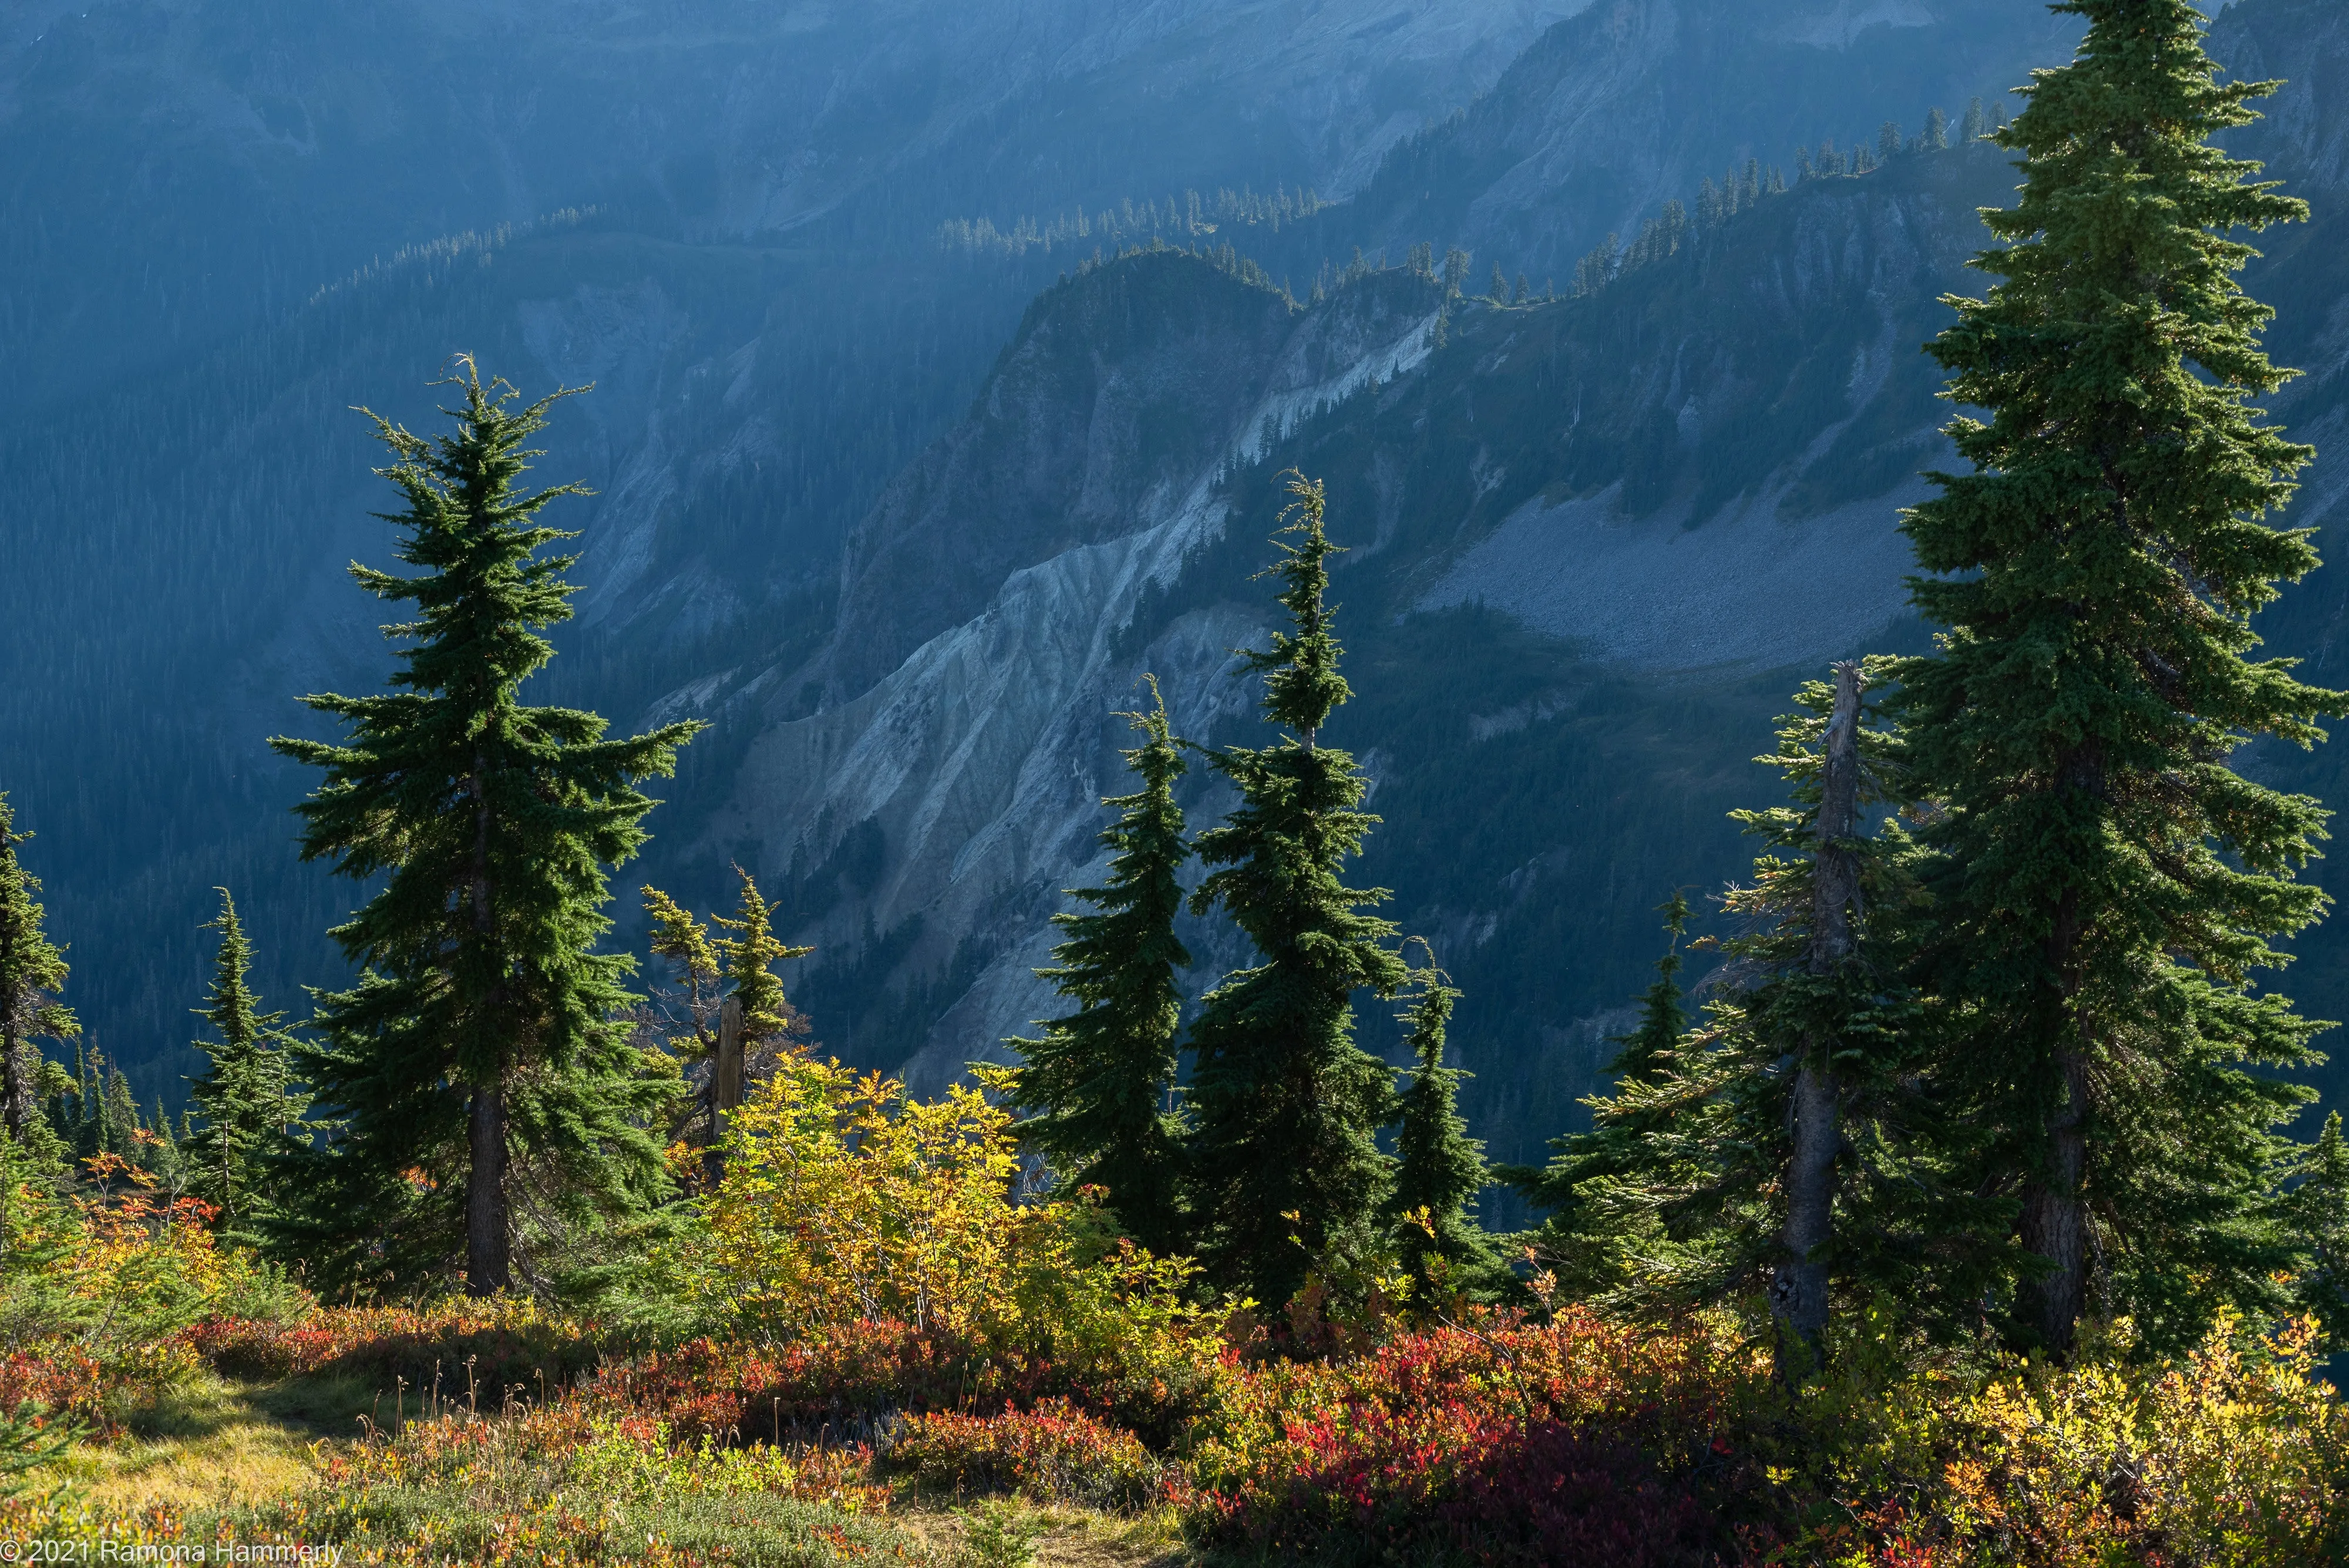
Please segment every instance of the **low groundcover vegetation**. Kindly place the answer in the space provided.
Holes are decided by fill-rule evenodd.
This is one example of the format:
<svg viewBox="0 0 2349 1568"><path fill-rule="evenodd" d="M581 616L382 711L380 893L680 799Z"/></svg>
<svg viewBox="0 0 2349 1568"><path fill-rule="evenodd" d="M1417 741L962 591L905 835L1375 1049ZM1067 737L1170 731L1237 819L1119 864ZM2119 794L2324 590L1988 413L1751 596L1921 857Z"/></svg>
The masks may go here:
<svg viewBox="0 0 2349 1568"><path fill-rule="evenodd" d="M2317 1374L2313 1323L2222 1318L2188 1355L2143 1355L2122 1323L2064 1366L1981 1346L1925 1347L1865 1320L1837 1348L1834 1376L1790 1393L1756 1324L1725 1310L1641 1321L1582 1305L1504 1309L1454 1301L1356 1309L1304 1298L1280 1320L1184 1304L1180 1266L1148 1258L1105 1227L1089 1195L1019 1203L1010 1118L974 1094L911 1102L895 1084L805 1062L771 1078L730 1134L730 1169L678 1232L645 1242L664 1314L616 1294L571 1312L519 1297L384 1308L318 1304L213 1236L192 1204L161 1202L134 1183L109 1198L61 1200L20 1168L8 1189L5 1384L15 1493L0 1504L0 1537L114 1552L334 1545L356 1562L1021 1562L1051 1530L1083 1530L1166 1560L1626 1564L2307 1564L2349 1551L2349 1412ZM296 1480L269 1497L186 1504L107 1502L105 1454L162 1434L207 1383L333 1412Z"/></svg>

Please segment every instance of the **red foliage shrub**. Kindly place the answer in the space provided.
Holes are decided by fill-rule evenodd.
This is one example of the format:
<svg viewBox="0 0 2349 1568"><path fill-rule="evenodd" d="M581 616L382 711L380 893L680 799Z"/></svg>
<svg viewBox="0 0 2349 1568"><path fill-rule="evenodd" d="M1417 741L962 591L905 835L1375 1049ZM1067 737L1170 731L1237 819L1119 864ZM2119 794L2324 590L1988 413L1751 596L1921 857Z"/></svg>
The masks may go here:
<svg viewBox="0 0 2349 1568"><path fill-rule="evenodd" d="M1235 1367L1218 1428L1195 1454L1192 1526L1212 1542L1331 1562L1429 1557L1498 1564L1603 1560L1612 1568L1713 1563L1725 1552L1723 1532L1697 1498L1696 1473L1722 1467L1728 1405L1755 1374L1731 1342L1700 1332L1660 1335L1571 1312L1548 1327L1502 1326L1488 1334L1453 1328L1396 1338L1371 1355L1338 1364Z"/></svg>
<svg viewBox="0 0 2349 1568"><path fill-rule="evenodd" d="M16 1411L28 1406L47 1418L63 1417L88 1423L98 1436L113 1435L119 1424L109 1417L108 1397L114 1383L100 1357L76 1346L50 1345L36 1351L15 1351L0 1358L0 1410Z"/></svg>
<svg viewBox="0 0 2349 1568"><path fill-rule="evenodd" d="M1170 1471L1130 1432L1104 1424L1062 1400L1048 1400L1031 1411L1014 1410L988 1417L947 1411L908 1417L883 1449L884 1464L929 1490L1017 1490L1040 1501L1086 1503L1106 1508L1134 1510L1174 1492Z"/></svg>
<svg viewBox="0 0 2349 1568"><path fill-rule="evenodd" d="M270 1378L321 1373L346 1373L427 1393L437 1387L444 1399L498 1403L509 1390L520 1393L563 1386L596 1366L607 1348L590 1326L508 1305L450 1303L425 1308L321 1308L298 1324L226 1317L206 1317L180 1333L178 1338L223 1374Z"/></svg>

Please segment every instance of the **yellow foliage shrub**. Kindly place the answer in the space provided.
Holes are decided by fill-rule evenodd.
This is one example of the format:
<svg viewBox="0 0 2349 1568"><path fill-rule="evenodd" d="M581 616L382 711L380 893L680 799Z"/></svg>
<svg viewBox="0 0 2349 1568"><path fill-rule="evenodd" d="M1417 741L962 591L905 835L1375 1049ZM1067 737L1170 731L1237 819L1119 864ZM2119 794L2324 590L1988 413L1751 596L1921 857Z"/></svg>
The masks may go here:
<svg viewBox="0 0 2349 1568"><path fill-rule="evenodd" d="M723 1181L699 1202L698 1225L669 1248L662 1269L678 1291L718 1310L733 1332L780 1344L860 1323L902 1322L927 1339L1083 1369L1105 1396L1150 1401L1214 1361L1214 1331L1183 1299L1191 1264L1154 1258L1117 1236L1093 1193L1019 1202L1020 1165L1010 1116L975 1090L957 1085L932 1102L908 1097L901 1083L800 1054L787 1057L730 1122Z"/></svg>

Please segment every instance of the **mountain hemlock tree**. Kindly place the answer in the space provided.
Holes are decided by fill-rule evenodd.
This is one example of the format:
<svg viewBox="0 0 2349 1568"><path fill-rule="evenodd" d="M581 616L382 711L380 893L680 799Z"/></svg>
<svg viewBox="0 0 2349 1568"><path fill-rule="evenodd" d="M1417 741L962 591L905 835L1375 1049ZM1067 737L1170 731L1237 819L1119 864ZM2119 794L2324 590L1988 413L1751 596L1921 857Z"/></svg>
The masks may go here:
<svg viewBox="0 0 2349 1568"><path fill-rule="evenodd" d="M1627 1283L1635 1255L1659 1245L1654 1189L1671 1161L1664 1141L1681 1105L1659 1095L1673 1081L1689 1042L1689 1022L1678 975L1684 963L1679 946L1691 911L1684 894L1677 891L1661 907L1669 947L1655 967L1657 977L1643 994L1640 1022L1632 1033L1612 1042L1619 1048L1606 1068L1614 1086L1608 1094L1585 1099L1593 1117L1589 1131L1552 1139L1553 1157L1546 1167L1515 1167L1499 1173L1546 1217L1530 1237L1535 1261L1552 1271L1572 1296L1613 1294Z"/></svg>
<svg viewBox="0 0 2349 1568"><path fill-rule="evenodd" d="M814 950L812 947L792 947L772 935L771 916L779 903L764 900L750 874L738 866L735 869L741 886L736 916L712 915L714 925L738 935L713 939L712 944L723 963L729 995L740 1002L741 1012L741 1034L746 1056L754 1042L773 1050L788 1040L794 1023L782 983L770 966L775 962L804 957Z"/></svg>
<svg viewBox="0 0 2349 1568"><path fill-rule="evenodd" d="M78 1036L80 1028L69 1010L55 999L69 973L62 950L46 937L43 908L35 898L42 885L23 867L16 847L32 836L16 831L13 808L5 794L0 794L0 1122L10 1137L22 1144L34 1122L41 1059L36 1039L46 1037L62 1041Z"/></svg>
<svg viewBox="0 0 2349 1568"><path fill-rule="evenodd" d="M518 689L554 651L539 631L569 618L571 556L539 556L542 545L573 536L535 522L538 511L575 484L526 493L516 487L555 394L517 410L504 382L484 385L465 360L454 432L429 440L370 414L395 462L379 472L404 494L398 558L422 572L408 578L353 565L351 574L378 597L418 606L418 619L387 632L405 643L391 695L304 699L348 727L345 743L280 738L272 745L327 775L302 806L304 855L357 879L386 878L373 899L332 933L362 975L352 988L318 996L321 1043L296 1054L318 1100L348 1118L315 1179L307 1231L362 1259L373 1249L395 1275L436 1269L461 1254L468 1291L491 1293L512 1284L513 1177L520 1157L536 1213L576 1220L637 1209L657 1194L664 1179L660 1148L643 1128L676 1090L648 1072L622 1020L632 959L594 951L608 926L606 871L639 848L652 801L636 781L669 774L692 722L616 741L592 711L523 706Z"/></svg>
<svg viewBox="0 0 2349 1568"><path fill-rule="evenodd" d="M216 1207L223 1230L247 1231L257 1210L268 1201L269 1172L295 1147L308 1099L293 1085L283 1012L264 1012L250 984L251 947L227 888L220 888L221 914L207 927L222 933L206 1005L197 1012L212 1024L218 1040L194 1043L208 1056L207 1071L189 1082L194 1118L180 1152L186 1167L188 1191Z"/></svg>
<svg viewBox="0 0 2349 1568"><path fill-rule="evenodd" d="M1491 1178L1481 1140L1471 1138L1456 1107L1458 1082L1469 1075L1444 1064L1448 1022L1461 993L1435 964L1431 947L1426 966L1412 974L1421 993L1400 1015L1414 1061L1409 1085L1400 1095L1393 1184L1386 1207L1413 1302L1427 1309L1447 1297L1489 1295L1506 1272L1496 1244L1475 1219L1476 1198Z"/></svg>
<svg viewBox="0 0 2349 1568"><path fill-rule="evenodd" d="M647 884L639 889L651 927L648 950L671 967L668 985L654 985L645 1019L673 1059L681 1064L713 1063L712 1083L690 1097L672 1125L673 1135L706 1147L713 1144L714 1059L718 1051L720 1013L723 1003L720 961L705 926L666 893Z"/></svg>
<svg viewBox="0 0 2349 1568"><path fill-rule="evenodd" d="M1037 1112L1018 1125L1023 1140L1045 1155L1064 1187L1103 1187L1118 1220L1139 1245L1160 1256L1182 1250L1186 1241L1182 1193L1184 1121L1174 1106L1181 1000L1177 973L1193 961L1174 929L1185 898L1178 875L1191 853L1174 786L1187 770L1153 676L1151 710L1124 714L1143 742L1123 755L1140 788L1102 803L1120 815L1099 836L1112 855L1106 884L1069 892L1091 910L1056 912L1054 921L1064 933L1052 967L1036 971L1078 1006L1072 1013L1041 1023L1041 1037L1012 1041L1025 1059L1002 1078L1013 1104Z"/></svg>
<svg viewBox="0 0 2349 1568"><path fill-rule="evenodd" d="M1837 1009L1803 1030L1789 1106L1792 1136L1785 1184L1786 1210L1781 1241L1784 1254L1774 1272L1768 1301L1780 1334L1779 1367L1795 1381L1824 1360L1836 1166L1841 1154L1839 1058L1849 1047ZM1804 966L1809 978L1831 988L1847 978L1856 961L1855 918L1859 893L1859 857L1853 844L1860 797L1860 665L1847 661L1835 666L1832 708L1822 747L1811 870L1811 904Z"/></svg>
<svg viewBox="0 0 2349 1568"><path fill-rule="evenodd" d="M2251 614L2317 564L2307 533L2266 525L2312 451L2286 441L2250 402L2285 381L2257 340L2271 312L2243 294L2233 275L2256 253L2230 233L2302 217L2306 209L2209 144L2276 83L2220 83L2189 0L2067 0L2088 26L2072 63L2035 77L2026 110L1992 140L2026 156L2020 204L1983 215L2003 247L1972 263L2000 280L1930 345L1955 402L1988 412L1949 427L1971 473L1930 475L1942 493L1906 514L1921 568L1912 599L1944 631L1939 650L1898 671L1918 795L1939 808L1923 838L1940 855L1930 984L1952 1007L1953 1043L1938 1077L1997 1138L1982 1181L2021 1203L2013 1327L2018 1337L2065 1355L2085 1312L2130 1312L2158 1345L2200 1334L2220 1302L2270 1304L2281 1260L2271 1210L2275 1127L2305 1094L2242 1064L2306 1064L2314 1026L2251 979L2281 961L2268 942L2318 918L2324 895L2292 879L2324 830L2318 803L2259 787L2227 766L2233 749L2263 734L2310 745L2344 698L2293 680L2286 660L2252 661Z"/></svg>
<svg viewBox="0 0 2349 1568"><path fill-rule="evenodd" d="M1189 1100L1196 1127L1190 1140L1191 1202L1201 1253L1215 1278L1269 1305L1288 1303L1326 1251L1367 1239L1391 1179L1375 1134L1392 1116L1391 1070L1354 1044L1350 997L1358 989L1391 998L1407 978L1402 958L1381 943L1395 935L1392 923L1361 911L1386 898L1385 889L1351 890L1340 875L1377 819L1359 809L1368 784L1349 753L1319 744L1319 731L1350 691L1338 669L1340 651L1325 599L1329 573L1322 484L1291 473L1284 556L1274 567L1294 630L1274 632L1270 649L1245 653L1247 669L1266 675L1265 718L1292 733L1268 749L1225 748L1211 753L1211 764L1237 788L1242 802L1221 825L1200 834L1195 850L1212 871L1191 898L1195 914L1220 906L1249 938L1262 961L1231 974L1206 997L1190 1035L1195 1057Z"/></svg>
<svg viewBox="0 0 2349 1568"><path fill-rule="evenodd" d="M1986 1277L1983 1237L2012 1211L1960 1187L1969 1135L1943 1114L1926 1077L1934 1041L1907 973L1920 911L1914 838L1895 821L1863 834L1858 811L1870 801L1899 801L1906 737L1874 719L1861 696L1895 661L1874 659L1835 666L1830 680L1805 682L1766 762L1787 779L1790 804L1731 815L1765 843L1748 882L1732 888L1723 903L1744 929L1724 944L1728 956L1702 1042L1642 1096L1651 1117L1668 1117L1647 1199L1665 1237L1643 1291L1669 1301L1724 1301L1762 1284L1772 1314L1780 1377L1797 1387L1826 1364L1836 1303L1899 1297L1907 1322L1942 1334L1978 1323Z"/></svg>

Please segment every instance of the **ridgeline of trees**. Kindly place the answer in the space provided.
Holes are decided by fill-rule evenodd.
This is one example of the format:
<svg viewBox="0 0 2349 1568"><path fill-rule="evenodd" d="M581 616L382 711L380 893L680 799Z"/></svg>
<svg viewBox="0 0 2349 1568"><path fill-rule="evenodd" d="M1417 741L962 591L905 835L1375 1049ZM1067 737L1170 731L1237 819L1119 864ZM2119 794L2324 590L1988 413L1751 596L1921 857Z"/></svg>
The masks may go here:
<svg viewBox="0 0 2349 1568"><path fill-rule="evenodd" d="M2324 836L2325 809L2245 778L2229 758L2261 736L2310 745L2349 701L2256 657L2251 616L2317 563L2308 534L2271 522L2313 452L2267 425L2253 401L2284 380L2259 346L2268 313L2236 284L2252 231L2306 213L2210 143L2273 84L2220 84L2185 1L2089 11L2087 41L1997 129L1973 106L1961 131L2021 154L2028 181L1977 264L1993 281L1930 347L1965 414L1949 427L1967 466L1903 519L1922 570L1914 602L1944 633L1931 654L1843 661L1797 692L1773 753L1786 799L1740 815L1761 843L1750 880L1723 897L1732 934L1687 942L1691 904L1675 891L1662 907L1667 949L1587 1132L1558 1139L1547 1166L1492 1171L1456 1111L1446 1036L1458 992L1348 877L1376 823L1361 766L1322 734L1350 692L1329 591L1332 543L1320 483L1294 473L1275 565L1285 626L1243 663L1262 683L1266 744L1211 746L1181 739L1154 690L1108 829L1108 881L1076 892L1049 979L1071 1005L987 1083L1020 1111L1025 1141L1063 1187L1089 1188L1151 1252L1198 1258L1197 1290L1310 1317L1562 1294L1635 1312L1743 1302L1770 1323L1785 1379L1811 1378L1862 1306L1930 1336L1978 1332L2065 1357L2088 1323L2125 1318L2158 1351L2195 1343L2223 1312L2314 1311L2334 1346L2349 1345L2349 1162L2336 1115L2307 1146L2287 1137L2319 1028L2259 981L2325 902L2298 874ZM48 1062L78 1034L14 821L0 799L0 1057L12 1160L119 1159L203 1199L223 1230L340 1291L556 1290L616 1258L712 1181L728 1116L809 1049L773 965L793 958L750 874L720 936L650 887L656 988L635 995L631 958L601 952L611 872L645 843L650 796L695 725L613 740L596 714L520 701L574 591L540 511L571 490L518 487L555 394L530 404L465 366L451 433L427 438L382 421L408 576L354 566L368 591L414 607L387 695L306 699L344 724L343 741L276 742L323 776L302 812L304 853L374 888L336 936L358 973L294 1031L249 989L250 947L224 892L204 1073L176 1137L93 1052ZM1582 293L1784 186L1751 162L1576 277ZM1177 916L1226 917L1254 952L1184 1017ZM1798 157L1800 178L1837 178L1948 142L1938 112L1918 137ZM1235 787L1238 805L1194 836L1174 791L1195 761ZM1402 1003L1407 1082L1356 1038L1363 1001ZM1545 1218L1523 1236L1488 1235L1475 1203L1496 1179L1521 1189ZM1421 247L1406 264L1460 293L1469 257ZM1700 1013L1681 980L1692 949L1723 954ZM1495 267L1495 304L1526 296Z"/></svg>

